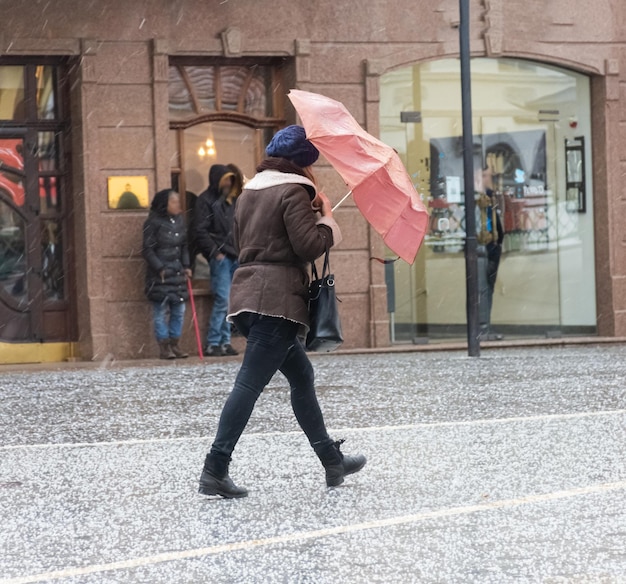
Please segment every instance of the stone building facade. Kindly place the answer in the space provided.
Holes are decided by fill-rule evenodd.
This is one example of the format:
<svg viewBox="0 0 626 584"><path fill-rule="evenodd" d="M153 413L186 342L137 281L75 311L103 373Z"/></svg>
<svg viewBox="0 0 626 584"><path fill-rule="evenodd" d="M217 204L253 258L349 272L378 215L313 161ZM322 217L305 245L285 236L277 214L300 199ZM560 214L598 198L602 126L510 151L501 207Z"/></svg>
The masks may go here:
<svg viewBox="0 0 626 584"><path fill-rule="evenodd" d="M430 234L428 257L394 271L369 258L387 254L379 236L370 229L350 200L335 213L345 235L332 260L338 278L347 347L384 347L399 339L454 333L458 297L441 296L453 312L437 313L438 287L456 290L465 281L456 268L460 250L442 241L453 241L455 169L434 178L433 153L449 162L444 150L457 135L457 104L437 113L433 93L442 88L441 101L457 87L442 85L459 54L457 0L367 0L363 2L227 0L148 0L140 2L56 0L19 3L0 0L5 25L0 34L0 148L6 151L0 197L5 236L0 304L5 325L0 331L1 360L38 360L41 342L55 348L57 358L142 358L156 355L149 306L143 294L142 230L146 209L115 209L111 179L147 181L147 196L171 185L194 196L203 187L210 159L196 147L204 138L215 143L218 162L239 162L249 176L274 130L297 119L285 95L292 86L341 100L364 127L398 149L425 200L447 210ZM504 244L512 259L502 276L511 291L530 279L528 270L544 262L547 275L570 265L572 271L555 276L553 309L537 310L535 321L521 322L505 305L506 289L495 289L494 310L502 326L528 334L542 334L553 329L626 337L626 4L619 2L471 0L471 53L488 89L509 75L514 92L501 87L502 102L482 117L482 161L508 155L522 190L495 161L492 170L502 173L502 195L513 209L522 208L522 219L510 215L510 235ZM533 169L524 169L506 152L523 132L536 136L533 148L543 148ZM346 193L345 184L329 165L319 162L318 174L325 191L336 202ZM194 282L202 322L211 303L206 284L199 275ZM584 306L585 319L566 321L570 307ZM415 113L411 127L398 125L403 110ZM529 88L547 84L547 77L557 90L535 94ZM516 303L530 315L541 298ZM25 347L30 358L6 356L17 346ZM586 105L557 91L582 92ZM434 179L446 182L448 191L437 196ZM187 324L185 344L193 347L193 334ZM518 113L534 108L532 123ZM589 292L573 303L572 297L583 288ZM489 150L490 138L507 135ZM421 273L433 274L421 283Z"/></svg>

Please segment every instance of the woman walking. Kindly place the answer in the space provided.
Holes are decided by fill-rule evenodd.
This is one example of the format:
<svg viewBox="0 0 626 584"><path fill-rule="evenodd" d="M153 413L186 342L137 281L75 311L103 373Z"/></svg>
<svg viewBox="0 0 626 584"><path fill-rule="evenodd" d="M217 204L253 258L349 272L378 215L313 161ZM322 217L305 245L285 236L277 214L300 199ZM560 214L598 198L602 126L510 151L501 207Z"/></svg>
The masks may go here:
<svg viewBox="0 0 626 584"><path fill-rule="evenodd" d="M333 218L330 203L326 196L318 192L310 166L317 160L319 153L313 144L306 139L304 128L290 125L276 134L266 149L267 159L261 163L254 178L249 181L238 200L235 212L234 236L239 253L239 267L235 272L231 288L229 318L247 339L246 351L232 390L222 411L215 439L204 463L199 489L201 494L234 498L247 496L247 490L235 485L228 473L232 453L248 421L258 397L277 371L281 371L290 384L291 404L296 418L325 469L327 486L337 486L343 482L344 476L359 471L366 463L365 456L343 456L338 443L329 437L314 389L314 372L301 341L308 328L308 264L341 240L340 230Z"/></svg>
<svg viewBox="0 0 626 584"><path fill-rule="evenodd" d="M145 292L153 307L153 319L155 335L160 348L160 359L185 358L189 356L179 348L179 340L181 335L185 310L185 302L188 298L186 279L191 277L190 263L185 226L178 193L170 189L158 191L152 202L148 219L144 222L143 237L143 256L147 263Z"/></svg>

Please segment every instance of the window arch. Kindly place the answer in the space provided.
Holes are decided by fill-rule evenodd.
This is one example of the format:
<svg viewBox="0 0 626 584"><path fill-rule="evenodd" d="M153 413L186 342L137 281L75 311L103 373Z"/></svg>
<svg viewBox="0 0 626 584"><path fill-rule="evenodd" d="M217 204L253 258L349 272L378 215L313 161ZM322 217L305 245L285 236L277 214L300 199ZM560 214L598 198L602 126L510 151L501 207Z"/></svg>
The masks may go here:
<svg viewBox="0 0 626 584"><path fill-rule="evenodd" d="M204 190L208 168L215 163L233 163L239 165L246 176L251 176L263 156L264 147L276 131L285 124L284 101L286 90L283 79L288 60L282 59L226 59L170 58L168 81L172 186L182 193L188 193L185 199Z"/></svg>
<svg viewBox="0 0 626 584"><path fill-rule="evenodd" d="M274 127L284 123L282 82L283 61L241 61L210 64L194 61L188 62L172 59L169 70L169 114L172 128L186 127L206 121L215 121L219 120L232 121L256 127Z"/></svg>

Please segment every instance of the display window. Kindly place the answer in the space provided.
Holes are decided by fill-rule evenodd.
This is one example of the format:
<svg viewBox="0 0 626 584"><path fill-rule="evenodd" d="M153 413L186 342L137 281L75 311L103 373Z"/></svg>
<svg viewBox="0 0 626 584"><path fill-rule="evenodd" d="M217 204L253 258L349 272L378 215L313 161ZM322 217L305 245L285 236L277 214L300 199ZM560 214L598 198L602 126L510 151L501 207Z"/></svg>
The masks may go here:
<svg viewBox="0 0 626 584"><path fill-rule="evenodd" d="M480 329L492 338L595 333L596 325L593 207L589 77L569 70L522 60L477 58L471 61L472 87L474 192L479 257ZM430 212L429 230L414 266L396 262L386 275L393 294L392 338L397 341L459 337L465 336L465 222L460 79L459 60L447 59L415 65L388 73L382 77L380 106L381 138L398 150Z"/></svg>

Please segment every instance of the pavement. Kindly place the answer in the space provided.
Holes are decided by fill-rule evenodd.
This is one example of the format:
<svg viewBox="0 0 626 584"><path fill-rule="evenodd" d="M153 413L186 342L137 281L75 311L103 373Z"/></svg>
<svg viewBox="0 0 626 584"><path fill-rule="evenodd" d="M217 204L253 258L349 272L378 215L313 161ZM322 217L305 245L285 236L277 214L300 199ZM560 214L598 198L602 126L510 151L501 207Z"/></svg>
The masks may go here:
<svg viewBox="0 0 626 584"><path fill-rule="evenodd" d="M344 452L362 452L369 458L365 468L336 489L325 488L323 470L293 419L284 378L278 376L268 385L234 454L230 475L251 493L242 500L199 497L196 483L222 407L240 362L236 359L182 363L2 371L0 382L0 584L47 582L70 584L117 583L494 583L626 583L626 344L596 346L504 348L483 350L481 358L470 358L460 351L313 355L319 398L333 436L346 439Z"/></svg>

